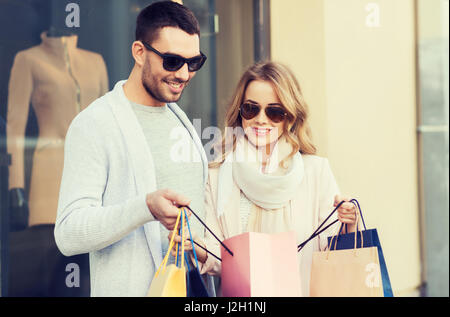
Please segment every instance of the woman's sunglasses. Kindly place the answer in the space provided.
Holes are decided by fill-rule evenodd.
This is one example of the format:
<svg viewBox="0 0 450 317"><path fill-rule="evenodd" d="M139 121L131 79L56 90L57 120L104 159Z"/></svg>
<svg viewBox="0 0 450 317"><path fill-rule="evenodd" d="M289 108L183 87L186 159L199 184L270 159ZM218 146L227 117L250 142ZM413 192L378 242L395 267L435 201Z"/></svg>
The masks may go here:
<svg viewBox="0 0 450 317"><path fill-rule="evenodd" d="M286 119L287 114L283 108L277 106L269 106L265 108L265 113L268 118L275 123L279 123ZM246 120L250 120L257 116L261 110L261 106L257 104L249 103L245 103L241 105L240 112L241 116Z"/></svg>
<svg viewBox="0 0 450 317"><path fill-rule="evenodd" d="M202 67L205 62L207 58L202 52L200 55L189 59L182 57L178 55L170 54L164 54L155 49L147 43L143 41L141 41L146 48L151 51L155 53L163 59L163 68L167 71L176 71L180 69L186 63L188 64L188 68L189 72L196 72Z"/></svg>

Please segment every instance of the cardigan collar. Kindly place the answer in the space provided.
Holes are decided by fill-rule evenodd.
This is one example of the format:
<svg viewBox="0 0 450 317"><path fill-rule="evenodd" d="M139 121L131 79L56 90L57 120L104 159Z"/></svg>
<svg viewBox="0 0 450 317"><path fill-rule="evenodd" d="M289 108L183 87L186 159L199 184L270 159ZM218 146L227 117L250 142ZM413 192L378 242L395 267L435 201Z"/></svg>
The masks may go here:
<svg viewBox="0 0 450 317"><path fill-rule="evenodd" d="M107 94L110 106L119 126L127 147L129 159L135 180L135 184L138 195L145 195L156 190L155 168L151 152L141 128L130 103L123 90L123 86L126 81L124 80L118 82L112 91ZM192 125L184 112L174 103L169 103L168 106L180 120L189 132L201 155L203 166L203 178L204 184L206 184L208 169L208 162L201 141ZM144 229L146 237L155 265L159 266L162 260L162 255L159 221L152 221L144 225Z"/></svg>

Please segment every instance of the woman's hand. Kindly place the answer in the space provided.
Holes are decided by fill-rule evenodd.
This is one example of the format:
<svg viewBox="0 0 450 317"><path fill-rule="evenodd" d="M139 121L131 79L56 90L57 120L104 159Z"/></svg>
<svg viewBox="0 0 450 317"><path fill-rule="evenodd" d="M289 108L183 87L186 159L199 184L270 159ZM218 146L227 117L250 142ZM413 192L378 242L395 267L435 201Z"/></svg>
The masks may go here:
<svg viewBox="0 0 450 317"><path fill-rule="evenodd" d="M338 216L339 221L344 224L348 224L348 232L354 232L355 228L356 220L357 219L356 214L357 210L355 205L354 204L350 202L351 198L339 196L340 195L335 195L334 207L336 207L340 202L345 201L337 210Z"/></svg>
<svg viewBox="0 0 450 317"><path fill-rule="evenodd" d="M190 240L190 236L187 227L185 227L184 233L184 237L183 241L184 245L184 249L187 253L192 251L192 243ZM207 258L207 254L206 251L197 246L195 246L195 250L197 257L198 261L205 263ZM176 245L181 242L181 236L177 233L174 238L174 245L171 251L171 253L175 258L176 254ZM206 248L204 243L198 236L195 232L192 232L192 235L195 242ZM173 233L171 231L168 236L169 242L169 244ZM180 248L181 250L181 246L179 246L179 252L181 253Z"/></svg>

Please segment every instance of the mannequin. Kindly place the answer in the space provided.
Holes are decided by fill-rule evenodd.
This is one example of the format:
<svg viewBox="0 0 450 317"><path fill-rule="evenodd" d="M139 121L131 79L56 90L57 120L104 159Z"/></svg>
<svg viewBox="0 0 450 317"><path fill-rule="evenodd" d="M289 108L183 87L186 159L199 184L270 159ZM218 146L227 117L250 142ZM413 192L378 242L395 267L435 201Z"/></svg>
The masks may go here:
<svg viewBox="0 0 450 317"><path fill-rule="evenodd" d="M17 53L13 65L9 84L7 122L8 150L12 157L9 182L10 196L12 211L26 214L27 204L24 192L25 183L24 170L24 137L30 102L35 112L39 128L39 135L33 158L29 197L29 225L48 224L55 224L59 187L63 164L63 153L65 135L70 123L76 115L93 101L108 91L107 71L102 57L98 54L77 48L77 35L70 35L55 28L50 28L49 32L41 33L42 44ZM23 229L24 225L16 224L12 221L15 226Z"/></svg>
<svg viewBox="0 0 450 317"><path fill-rule="evenodd" d="M10 279L9 288L10 296L89 296L89 272L88 253L72 257L65 257L59 251L54 240L54 230L64 155L64 142L67 130L74 117L92 102L104 94L109 90L106 66L101 55L77 47L78 36L59 28L51 27L48 32L41 33L41 44L16 53L10 77L8 96L7 123L7 149L11 157L9 176L11 227L12 231L10 241ZM25 133L30 103L36 115L39 132L33 156L28 203L25 194L24 150L26 142ZM74 263L80 267L81 277L81 287L66 287L67 265Z"/></svg>
<svg viewBox="0 0 450 317"><path fill-rule="evenodd" d="M57 27L55 25L51 25L46 33L48 37L67 37L76 35L76 34L70 31L68 30L70 29Z"/></svg>

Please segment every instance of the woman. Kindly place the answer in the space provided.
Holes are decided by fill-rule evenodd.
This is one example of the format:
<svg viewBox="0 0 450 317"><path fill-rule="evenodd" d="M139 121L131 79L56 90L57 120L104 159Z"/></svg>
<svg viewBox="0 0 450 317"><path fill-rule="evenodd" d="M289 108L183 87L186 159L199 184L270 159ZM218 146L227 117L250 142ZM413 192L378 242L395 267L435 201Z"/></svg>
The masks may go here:
<svg viewBox="0 0 450 317"><path fill-rule="evenodd" d="M327 159L315 156L316 149L312 143L308 122L308 110L299 85L293 73L284 65L273 62L255 64L243 74L226 115L226 131L219 148L221 153L215 161L210 163L209 176L206 192L206 222L211 230L222 240L248 231L268 233L295 231L298 244L304 242L342 199L347 201L338 209L337 216L341 223L345 223L349 232L354 230L356 217L354 205L346 198L339 196L339 191ZM335 233L332 228L306 245L298 255L302 294L307 297L309 293L309 280L313 251L326 248L326 237ZM219 275L221 271L221 263L200 248L196 248L201 273ZM205 242L201 242L208 250L215 254L220 255L219 243L207 233Z"/></svg>

